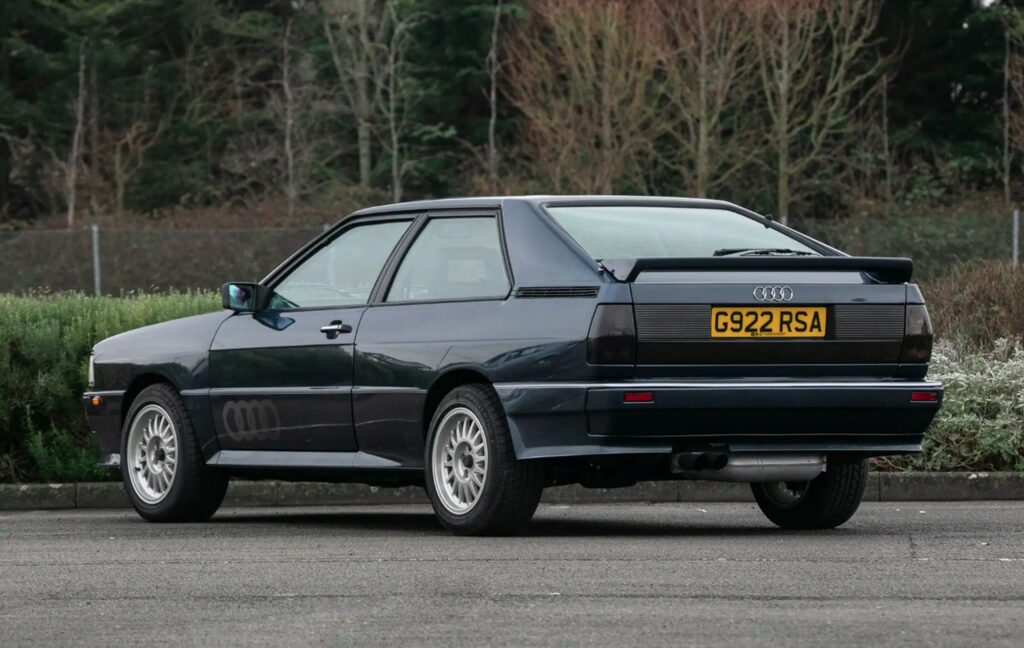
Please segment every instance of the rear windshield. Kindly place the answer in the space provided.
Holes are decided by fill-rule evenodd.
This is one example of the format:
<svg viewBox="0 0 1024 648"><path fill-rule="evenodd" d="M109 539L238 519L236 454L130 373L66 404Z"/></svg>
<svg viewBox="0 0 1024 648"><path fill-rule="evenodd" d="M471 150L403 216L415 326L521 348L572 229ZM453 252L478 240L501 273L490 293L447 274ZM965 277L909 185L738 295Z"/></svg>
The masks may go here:
<svg viewBox="0 0 1024 648"><path fill-rule="evenodd" d="M620 259L674 257L705 257L729 254L742 255L744 250L781 249L818 254L799 241L743 215L723 209L644 206L587 206L573 207L549 206L546 211L595 259Z"/></svg>

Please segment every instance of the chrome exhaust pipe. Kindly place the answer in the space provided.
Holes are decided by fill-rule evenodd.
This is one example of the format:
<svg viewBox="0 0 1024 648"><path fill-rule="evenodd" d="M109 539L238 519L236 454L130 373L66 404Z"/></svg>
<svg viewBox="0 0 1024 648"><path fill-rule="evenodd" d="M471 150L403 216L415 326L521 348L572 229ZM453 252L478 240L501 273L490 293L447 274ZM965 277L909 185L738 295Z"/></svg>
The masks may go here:
<svg viewBox="0 0 1024 648"><path fill-rule="evenodd" d="M826 462L824 454L763 453L747 453L687 452L674 455L672 463L673 473L684 479L690 479L733 482L766 482L783 481L800 482L812 480L825 470Z"/></svg>

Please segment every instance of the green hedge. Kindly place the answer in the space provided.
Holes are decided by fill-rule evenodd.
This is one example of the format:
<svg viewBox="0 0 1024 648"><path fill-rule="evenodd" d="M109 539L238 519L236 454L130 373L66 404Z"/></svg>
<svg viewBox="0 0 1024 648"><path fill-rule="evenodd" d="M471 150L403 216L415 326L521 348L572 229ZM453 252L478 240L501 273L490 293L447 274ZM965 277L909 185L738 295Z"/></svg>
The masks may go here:
<svg viewBox="0 0 1024 648"><path fill-rule="evenodd" d="M143 295L125 298L96 298L75 294L29 297L0 295L0 481L36 480L67 481L102 478L105 473L95 468L96 449L89 439L80 396L86 387L88 355L92 346L101 339L134 328L175 318L217 310L220 301L213 293L180 293L163 295Z"/></svg>
<svg viewBox="0 0 1024 648"><path fill-rule="evenodd" d="M0 296L0 446L0 481L70 481L112 478L112 473L95 469L96 449L89 441L80 396L85 388L89 348L97 341L118 332L161 321L218 309L218 298L212 293L146 295L124 298L94 298L77 295L33 297ZM877 466L884 469L949 470L1024 470L1024 352L1019 343L1003 340L979 348L976 339L960 338L964 341L945 340L937 344L930 376L947 384L945 406L928 434L924 453L912 457L879 460Z"/></svg>

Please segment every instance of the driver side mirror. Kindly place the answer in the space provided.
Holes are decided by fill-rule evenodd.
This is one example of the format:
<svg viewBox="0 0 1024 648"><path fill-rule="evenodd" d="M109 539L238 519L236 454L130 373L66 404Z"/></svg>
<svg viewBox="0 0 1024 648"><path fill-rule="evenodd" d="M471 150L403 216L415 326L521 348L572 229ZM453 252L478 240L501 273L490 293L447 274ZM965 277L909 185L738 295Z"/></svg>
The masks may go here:
<svg viewBox="0 0 1024 648"><path fill-rule="evenodd" d="M229 282L223 285L221 289L222 307L237 312L257 312L264 309L271 291L266 287L256 283Z"/></svg>

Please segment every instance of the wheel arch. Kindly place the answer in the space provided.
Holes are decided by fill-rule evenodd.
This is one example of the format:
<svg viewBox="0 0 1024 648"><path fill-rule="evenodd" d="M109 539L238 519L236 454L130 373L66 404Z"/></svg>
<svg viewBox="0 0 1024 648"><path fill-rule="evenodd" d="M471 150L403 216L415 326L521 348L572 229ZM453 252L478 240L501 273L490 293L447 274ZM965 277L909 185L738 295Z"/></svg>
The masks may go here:
<svg viewBox="0 0 1024 648"><path fill-rule="evenodd" d="M120 426L123 431L128 414L135 400L144 389L155 384L165 384L177 390L177 388L169 377L157 372L146 372L134 378L125 393L122 401Z"/></svg>
<svg viewBox="0 0 1024 648"><path fill-rule="evenodd" d="M436 379L428 391L424 403L422 422L424 439L428 435L431 422L440 404L446 395L454 389L461 386L471 384L480 384L491 387L492 382L484 373L477 369L466 367L461 367L445 372Z"/></svg>

